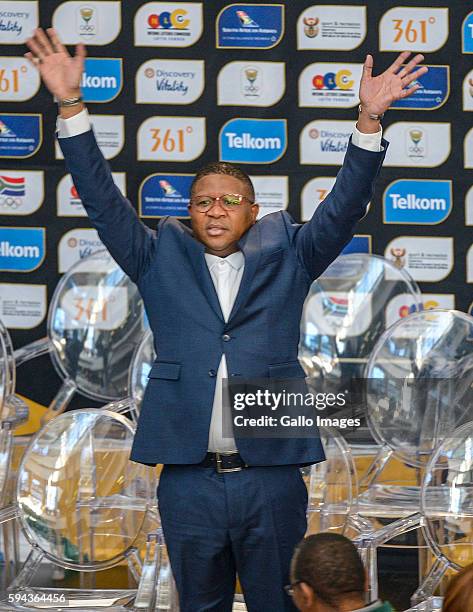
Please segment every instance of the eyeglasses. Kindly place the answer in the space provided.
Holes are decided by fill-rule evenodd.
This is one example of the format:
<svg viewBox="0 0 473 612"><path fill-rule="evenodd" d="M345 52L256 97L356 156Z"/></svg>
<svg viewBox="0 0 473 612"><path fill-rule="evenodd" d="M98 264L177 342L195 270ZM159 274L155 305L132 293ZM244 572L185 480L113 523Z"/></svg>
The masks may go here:
<svg viewBox="0 0 473 612"><path fill-rule="evenodd" d="M284 589L287 595L291 597L295 596L294 595L294 590L297 585L302 583L303 582L301 579L290 584L284 586Z"/></svg>
<svg viewBox="0 0 473 612"><path fill-rule="evenodd" d="M223 209L227 211L234 211L241 207L243 200L247 200L248 203L253 204L254 202L245 196L240 194L224 194L224 195L215 197L203 195L191 199L189 205L195 208L199 212L206 213L215 205L218 199Z"/></svg>

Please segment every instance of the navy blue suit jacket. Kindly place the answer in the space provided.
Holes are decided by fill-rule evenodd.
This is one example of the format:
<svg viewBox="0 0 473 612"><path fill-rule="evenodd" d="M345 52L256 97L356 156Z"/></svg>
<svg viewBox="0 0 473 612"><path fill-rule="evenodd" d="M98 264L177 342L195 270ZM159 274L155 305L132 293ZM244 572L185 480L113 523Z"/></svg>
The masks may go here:
<svg viewBox="0 0 473 612"><path fill-rule="evenodd" d="M384 152L376 153L359 148L351 143L333 189L307 224L296 224L287 212L270 213L252 226L238 242L246 260L243 277L228 323L224 320L204 255L204 245L195 239L191 229L172 217L161 218L155 231L144 225L129 202L114 184L109 167L98 147L92 130L80 135L59 140L67 166L93 226L117 263L139 287L155 339L156 359L150 372L131 455L132 460L145 463L190 464L202 461L206 453L217 371L223 352L226 356L229 376L291 378L304 376L298 357L299 328L303 303L311 284L337 256L353 235L356 222L364 216L388 143L383 140ZM324 460L320 440L313 438L283 439L260 439L236 438L238 449L243 459L250 465L307 464ZM223 335L230 335L230 341L223 341Z"/></svg>

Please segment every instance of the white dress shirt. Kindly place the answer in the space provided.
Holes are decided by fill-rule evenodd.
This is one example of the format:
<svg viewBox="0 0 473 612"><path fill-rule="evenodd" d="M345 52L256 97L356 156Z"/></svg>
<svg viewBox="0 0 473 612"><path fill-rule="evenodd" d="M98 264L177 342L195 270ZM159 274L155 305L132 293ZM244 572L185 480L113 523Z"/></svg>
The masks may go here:
<svg viewBox="0 0 473 612"><path fill-rule="evenodd" d="M233 306L242 278L244 267L244 254L240 251L223 258L205 253L206 262L216 290L225 321L227 321ZM227 378L228 374L225 354L223 354L217 371L212 413L209 435L208 450L212 452L233 452L237 450L234 438L223 438L223 424L222 379ZM79 135L92 129L87 109L85 109L76 115L68 119L57 118L57 134L60 139ZM355 126L352 139L353 144L362 148L376 152L381 151L381 144L382 130L373 134L365 134L358 131Z"/></svg>
<svg viewBox="0 0 473 612"><path fill-rule="evenodd" d="M242 278L244 267L244 255L240 250L224 258L206 253L205 257L208 268L217 293L224 320L228 321ZM215 393L214 393L212 414L209 432L209 438L208 451L213 452L236 452L236 446L234 438L223 438L223 412L222 389L222 380L228 377L226 358L223 354L217 371Z"/></svg>

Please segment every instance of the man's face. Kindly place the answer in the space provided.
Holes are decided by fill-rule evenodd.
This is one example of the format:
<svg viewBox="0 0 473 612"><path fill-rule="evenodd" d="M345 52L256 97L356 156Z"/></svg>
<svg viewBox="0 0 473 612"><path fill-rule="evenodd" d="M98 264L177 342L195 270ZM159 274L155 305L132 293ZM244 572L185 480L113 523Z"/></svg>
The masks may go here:
<svg viewBox="0 0 473 612"><path fill-rule="evenodd" d="M189 209L194 236L205 245L208 253L224 257L238 250L237 243L241 236L255 223L259 208L257 204L250 204L252 196L246 183L232 176L213 174L202 177L194 186L192 199L196 199L202 196L210 196L215 197L227 194L239 194L245 196L238 208L230 211L225 210L221 204L221 200L217 200L212 208L206 212L200 212L192 205Z"/></svg>

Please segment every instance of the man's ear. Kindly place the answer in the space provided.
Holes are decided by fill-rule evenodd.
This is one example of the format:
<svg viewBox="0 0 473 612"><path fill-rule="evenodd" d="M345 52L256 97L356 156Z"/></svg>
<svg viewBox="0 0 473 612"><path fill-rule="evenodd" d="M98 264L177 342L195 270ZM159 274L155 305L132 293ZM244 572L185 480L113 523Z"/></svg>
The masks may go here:
<svg viewBox="0 0 473 612"><path fill-rule="evenodd" d="M300 610L310 610L314 605L315 601L315 597L313 589L309 585L304 582L300 582L295 588L295 592L294 599Z"/></svg>
<svg viewBox="0 0 473 612"><path fill-rule="evenodd" d="M252 213L254 217L253 218L253 223L257 222L256 221L259 210L259 204L255 203L251 206Z"/></svg>

